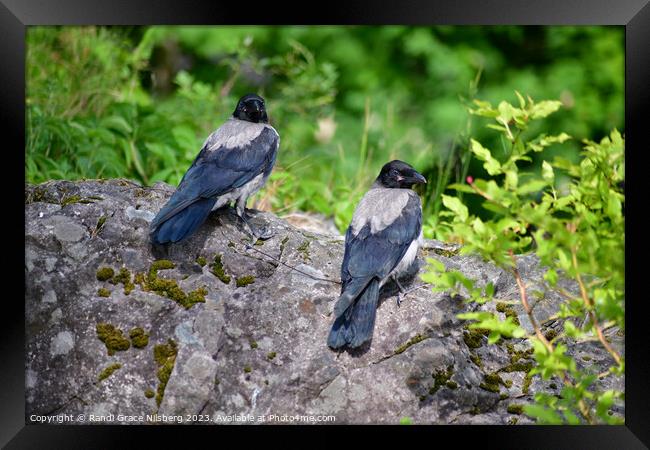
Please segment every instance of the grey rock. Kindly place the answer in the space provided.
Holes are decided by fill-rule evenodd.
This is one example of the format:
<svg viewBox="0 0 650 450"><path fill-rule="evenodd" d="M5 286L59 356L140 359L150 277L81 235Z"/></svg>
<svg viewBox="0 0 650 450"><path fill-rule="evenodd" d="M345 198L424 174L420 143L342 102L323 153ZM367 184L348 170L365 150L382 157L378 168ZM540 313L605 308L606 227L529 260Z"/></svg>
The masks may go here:
<svg viewBox="0 0 650 450"><path fill-rule="evenodd" d="M72 334L68 331L61 331L52 339L50 347L50 352L52 357L59 355L65 355L71 351L74 346L74 338Z"/></svg>
<svg viewBox="0 0 650 450"><path fill-rule="evenodd" d="M253 224L268 224L276 235L262 244L246 248L246 236L232 210L226 208L212 213L206 223L188 241L163 249L153 249L148 242L148 223L174 190L162 182L148 189L126 180L97 180L77 182L55 181L25 187L26 353L26 414L77 414L143 416L156 413L169 416L202 414L211 418L240 415L334 415L337 423L396 423L409 416L414 423L505 424L516 417L519 423L532 423L532 419L507 413L508 403L528 404L539 391L559 393L561 382L534 377L527 393L522 392L525 372L503 372L510 363L509 342L517 351L529 348L524 339L512 339L488 346L485 337L480 348L469 348L464 340L465 324L456 314L476 310L494 310L494 303L480 306L465 303L462 297L416 288L398 308L395 301L396 287L388 283L382 291L372 345L353 352L334 352L326 346L332 310L340 290L339 271L343 253L343 238L328 224L316 226L312 216L303 230L267 212L253 212ZM416 274L425 270L424 256L433 257L483 283L494 282L497 298L507 301L518 300L518 290L513 276L475 256L457 256L457 246L428 240L404 284L406 288L423 284ZM158 271L159 278L173 279L184 292L206 288L205 302L187 308L138 284L127 295L123 285L97 280L97 269L106 266L145 275L155 259L170 259L176 268ZM561 297L542 283L544 271L533 255L518 258L518 267L528 287L535 317L545 331L562 329L562 320L547 321L558 309ZM102 321L114 325L128 338L129 330L141 326L149 336L149 345L108 354L95 329ZM596 341L571 344L569 351L581 368L600 374L612 359ZM172 339L178 350L160 405L144 391L158 389L160 367L154 358L154 348ZM498 387L507 399L480 387L486 375L496 371L513 385ZM624 377L607 376L597 382L600 389L623 389ZM219 254L229 283L216 278L210 266ZM615 349L623 352L624 339L615 328L606 331ZM512 306L526 330L533 331L522 306L515 302ZM73 196L96 199L91 202L61 205L61 198ZM97 380L101 371L116 362L122 366L103 381ZM253 282L237 288L235 279L253 275ZM159 419L122 419L121 423L151 423ZM571 292L578 292L573 284L565 279L561 287ZM98 296L99 288L109 289L109 297ZM196 257L205 257L207 264L200 267ZM615 414L625 414L622 405Z"/></svg>

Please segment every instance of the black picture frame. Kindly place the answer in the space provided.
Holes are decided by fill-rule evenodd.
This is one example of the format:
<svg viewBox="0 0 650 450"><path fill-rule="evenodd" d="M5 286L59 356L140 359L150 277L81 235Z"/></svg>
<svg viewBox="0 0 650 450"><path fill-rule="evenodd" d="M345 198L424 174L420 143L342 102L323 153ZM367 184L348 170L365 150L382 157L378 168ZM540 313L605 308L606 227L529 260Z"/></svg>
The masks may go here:
<svg viewBox="0 0 650 450"><path fill-rule="evenodd" d="M650 447L650 410L648 349L646 299L641 285L644 251L639 242L644 206L642 199L644 137L643 128L649 103L650 59L650 0L464 0L389 2L328 2L321 4L272 3L199 1L89 0L0 0L0 122L6 170L4 179L3 220L15 225L17 235L24 231L24 209L20 192L24 187L24 158L25 132L25 29L31 25L88 25L207 24L393 24L432 25L436 24L473 25L619 25L625 27L626 72L625 77L625 133L627 145L626 204L626 235L630 245L626 245L626 424L622 426L455 426L372 427L329 427L326 432L336 435L351 428L378 437L388 433L399 439L419 434L432 447L444 442L463 443L470 438L483 448L606 449L633 449ZM9 448L109 448L131 445L134 438L163 438L172 446L172 434L184 440L204 433L217 434L222 438L235 429L249 431L248 427L184 427L25 425L24 309L19 296L4 290L3 322L0 343L0 444ZM26 274L18 262L25 249L19 239L12 238L14 231L10 228L2 237L10 256L5 257L4 282L11 286ZM281 427L286 430L305 432L323 430L319 427ZM276 431L277 427L256 427L255 431L264 435ZM331 435L332 445L346 445Z"/></svg>

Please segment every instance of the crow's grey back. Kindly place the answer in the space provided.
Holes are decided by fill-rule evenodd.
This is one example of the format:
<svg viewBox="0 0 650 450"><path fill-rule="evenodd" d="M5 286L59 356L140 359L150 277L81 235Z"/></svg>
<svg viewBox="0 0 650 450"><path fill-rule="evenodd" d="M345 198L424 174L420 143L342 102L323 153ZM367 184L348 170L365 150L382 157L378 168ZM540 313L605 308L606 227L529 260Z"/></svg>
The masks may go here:
<svg viewBox="0 0 650 450"><path fill-rule="evenodd" d="M364 196L359 203L354 213L351 224L352 231L353 235L357 235L362 228L369 222L370 224L371 233L375 234L384 229L394 222L400 215L407 204L411 195L416 196L418 195L410 189L397 189L378 187L373 187Z"/></svg>

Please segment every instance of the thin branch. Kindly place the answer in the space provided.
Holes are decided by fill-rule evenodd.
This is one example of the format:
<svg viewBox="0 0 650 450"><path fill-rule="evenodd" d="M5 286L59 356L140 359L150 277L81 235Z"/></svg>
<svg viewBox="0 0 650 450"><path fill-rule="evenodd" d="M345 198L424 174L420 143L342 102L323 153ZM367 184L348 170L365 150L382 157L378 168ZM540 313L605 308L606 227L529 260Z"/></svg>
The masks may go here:
<svg viewBox="0 0 650 450"><path fill-rule="evenodd" d="M512 271L518 285L522 304L535 331L536 336L543 344L550 353L553 353L554 349L553 345L546 338L543 334L532 313L532 310L528 302L525 286L516 265L516 260L512 249L510 249L509 254L513 262L513 266ZM578 402L578 406L581 413L589 423L593 423L587 406L581 398ZM567 374L563 371L562 378L565 385L570 387L574 387Z"/></svg>
<svg viewBox="0 0 650 450"><path fill-rule="evenodd" d="M601 343L614 359L619 366L621 363L621 356L617 353L606 339L604 335L594 310L592 301L589 297L578 268L577 255L577 251L575 247L572 247L571 250L573 267L576 272L576 279L579 285L582 299L587 309L594 328ZM575 227L573 227L571 231L575 232Z"/></svg>

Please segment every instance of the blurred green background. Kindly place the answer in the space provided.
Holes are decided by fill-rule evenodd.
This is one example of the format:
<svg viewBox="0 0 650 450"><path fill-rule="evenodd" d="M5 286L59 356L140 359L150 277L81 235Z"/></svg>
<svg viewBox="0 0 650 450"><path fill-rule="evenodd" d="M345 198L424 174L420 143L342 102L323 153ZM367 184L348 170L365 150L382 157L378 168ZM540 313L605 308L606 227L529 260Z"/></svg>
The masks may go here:
<svg viewBox="0 0 650 450"><path fill-rule="evenodd" d="M269 183L248 206L283 213L298 210L317 212L333 218L342 232L347 226L356 204L385 162L396 158L409 162L428 177L429 183L421 193L425 209L426 235L434 236L440 197L448 184L464 180L467 175L485 176L481 161L473 161L468 146L470 136L490 147L497 158L506 145L499 134L485 126L487 120L469 115L466 109L475 98L498 104L502 100L517 103L515 90L536 100L559 99L564 108L530 131L530 135L567 133L575 138L546 151L547 158L553 151L577 162L581 139L599 140L615 127L624 133L624 27L514 26L493 27L461 26L410 27L328 26L175 26L171 27L29 27L27 34L27 123L26 180L34 184L51 179L109 178L125 177L149 186L160 180L176 186L208 135L228 118L241 95L253 91L266 98L271 124L280 132L281 144L277 164ZM535 171L541 161L533 161L527 170Z"/></svg>

